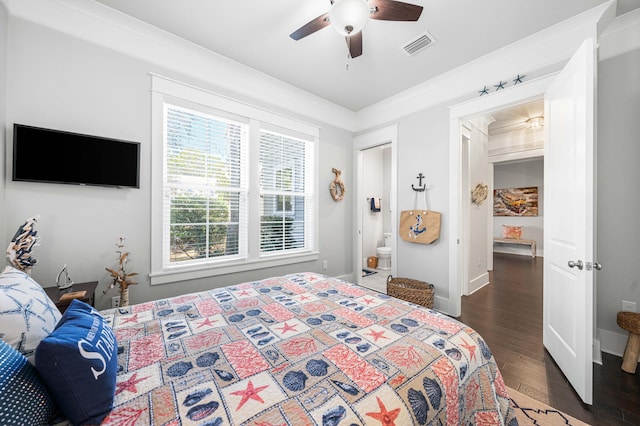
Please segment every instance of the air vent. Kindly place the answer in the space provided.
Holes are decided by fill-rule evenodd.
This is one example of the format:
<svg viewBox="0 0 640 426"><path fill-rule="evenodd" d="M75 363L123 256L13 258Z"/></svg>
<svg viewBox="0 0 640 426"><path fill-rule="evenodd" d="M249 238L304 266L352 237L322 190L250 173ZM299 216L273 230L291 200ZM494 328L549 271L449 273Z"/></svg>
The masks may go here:
<svg viewBox="0 0 640 426"><path fill-rule="evenodd" d="M430 33L426 32L421 34L403 46L402 49L408 56L412 56L427 47L435 43L435 40Z"/></svg>

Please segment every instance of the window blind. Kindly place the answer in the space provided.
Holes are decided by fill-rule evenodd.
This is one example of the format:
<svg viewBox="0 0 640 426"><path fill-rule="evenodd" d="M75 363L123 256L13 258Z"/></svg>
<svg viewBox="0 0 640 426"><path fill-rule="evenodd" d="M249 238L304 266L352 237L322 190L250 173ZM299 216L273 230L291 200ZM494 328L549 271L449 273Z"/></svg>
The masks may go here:
<svg viewBox="0 0 640 426"><path fill-rule="evenodd" d="M247 257L247 161L248 131L246 123L216 116L165 103L164 114L164 157L163 238L165 250L164 260L165 266L214 261L218 259L239 259Z"/></svg>
<svg viewBox="0 0 640 426"><path fill-rule="evenodd" d="M311 248L313 244L313 179L310 175L313 168L312 164L313 157L312 142L268 131L260 130L260 186L261 190L260 229L260 253L291 252Z"/></svg>

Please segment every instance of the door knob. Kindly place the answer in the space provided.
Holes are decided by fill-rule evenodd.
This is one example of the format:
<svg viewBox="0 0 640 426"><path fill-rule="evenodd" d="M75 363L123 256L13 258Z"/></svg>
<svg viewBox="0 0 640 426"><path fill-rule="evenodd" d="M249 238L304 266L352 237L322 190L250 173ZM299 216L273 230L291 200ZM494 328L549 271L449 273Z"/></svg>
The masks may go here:
<svg viewBox="0 0 640 426"><path fill-rule="evenodd" d="M593 268L597 270L601 270L602 269L602 265L600 263L596 262L593 263Z"/></svg>
<svg viewBox="0 0 640 426"><path fill-rule="evenodd" d="M580 260L579 260L575 262L573 261L569 261L568 264L569 267L572 268L576 267L580 270L584 269L583 268L583 262Z"/></svg>

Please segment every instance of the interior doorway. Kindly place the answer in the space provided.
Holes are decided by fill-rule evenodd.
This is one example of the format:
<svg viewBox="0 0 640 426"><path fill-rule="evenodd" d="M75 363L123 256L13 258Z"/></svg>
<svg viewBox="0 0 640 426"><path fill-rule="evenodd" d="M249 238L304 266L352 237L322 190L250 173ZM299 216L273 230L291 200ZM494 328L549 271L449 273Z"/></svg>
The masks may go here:
<svg viewBox="0 0 640 426"><path fill-rule="evenodd" d="M466 184L462 180L462 172L464 165L462 161L463 134L464 122L529 102L538 99L542 99L546 90L554 80L554 76L550 75L518 86L486 97L481 97L473 101L460 104L450 109L450 186L450 193L455 195L450 198L449 210L452 217L450 228L449 263L449 305L446 313L455 316L460 315L462 287L464 282L468 282L469 276L464 260L467 255L468 246L466 236L468 225L464 219L465 209L469 207L469 192L462 191ZM503 160L516 160L520 154L504 154ZM487 252L489 249L489 236L487 231ZM488 187L488 193L493 194L493 187Z"/></svg>
<svg viewBox="0 0 640 426"><path fill-rule="evenodd" d="M357 201L363 203L362 214L362 229L361 242L363 251L362 268L362 285L375 290L384 292L386 285L386 279L391 269L391 210L389 204L391 189L391 142L362 150L362 186L366 197Z"/></svg>
<svg viewBox="0 0 640 426"><path fill-rule="evenodd" d="M462 233L464 245L461 266L463 274L460 296L470 295L489 283L489 271L493 270L494 238L504 238L504 230L508 232L507 238L513 237L512 231L518 230L518 243L502 243L496 246L498 251L514 254L521 254L530 257L537 247L542 253L543 235L542 205L544 184L543 156L544 142L544 101L540 98L482 114L461 123L461 151L460 184L462 194L477 193L479 187L483 189L483 198L462 200ZM494 197L494 190L510 197Z"/></svg>
<svg viewBox="0 0 640 426"><path fill-rule="evenodd" d="M356 247L353 260L354 282L363 285L363 280L367 280L374 290L386 292L386 276L396 274L397 210L397 126L393 125L354 138L354 158L356 183L355 187L354 220L356 227L355 243ZM390 259L385 260L385 264L369 265L367 259L378 257L377 247L385 245L385 234L387 234L387 244L391 250ZM364 269L376 273L370 274L364 273Z"/></svg>

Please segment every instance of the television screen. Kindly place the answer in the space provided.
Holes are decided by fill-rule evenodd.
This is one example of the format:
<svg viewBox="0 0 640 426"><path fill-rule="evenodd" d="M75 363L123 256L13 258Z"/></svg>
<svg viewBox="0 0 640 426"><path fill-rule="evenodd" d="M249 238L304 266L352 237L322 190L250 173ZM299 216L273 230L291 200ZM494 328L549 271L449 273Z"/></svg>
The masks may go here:
<svg viewBox="0 0 640 426"><path fill-rule="evenodd" d="M139 188L140 143L28 126L15 123L14 127L13 144L13 169L12 176L14 181L24 181Z"/></svg>

